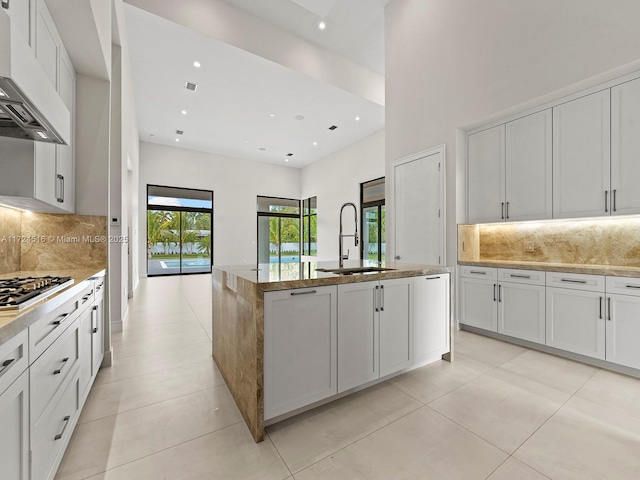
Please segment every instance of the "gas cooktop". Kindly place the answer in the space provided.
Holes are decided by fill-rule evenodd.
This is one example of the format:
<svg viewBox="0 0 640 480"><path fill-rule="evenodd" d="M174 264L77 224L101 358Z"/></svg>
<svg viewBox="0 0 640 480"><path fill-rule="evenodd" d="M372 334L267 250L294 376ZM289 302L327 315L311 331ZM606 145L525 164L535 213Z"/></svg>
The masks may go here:
<svg viewBox="0 0 640 480"><path fill-rule="evenodd" d="M73 284L74 280L70 277L48 276L41 277L30 277L6 279L0 279L0 310L16 310L25 308Z"/></svg>

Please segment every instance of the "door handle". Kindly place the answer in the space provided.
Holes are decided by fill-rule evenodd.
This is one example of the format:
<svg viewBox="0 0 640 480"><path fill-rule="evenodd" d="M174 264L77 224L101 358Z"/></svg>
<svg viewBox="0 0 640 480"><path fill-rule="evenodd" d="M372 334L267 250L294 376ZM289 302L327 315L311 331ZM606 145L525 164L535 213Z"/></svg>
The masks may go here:
<svg viewBox="0 0 640 480"><path fill-rule="evenodd" d="M62 203L64 202L64 178L61 174L57 174L56 176L57 180L57 184L61 185L59 186L61 194L57 194L57 202Z"/></svg>
<svg viewBox="0 0 640 480"><path fill-rule="evenodd" d="M427 277L424 279L429 280L439 279L442 277L438 276L434 276L436 277ZM638 288L640 288L639 286Z"/></svg>
<svg viewBox="0 0 640 480"><path fill-rule="evenodd" d="M375 287L374 299L375 309L376 313L380 311L379 303L380 305L379 296L379 287L377 284Z"/></svg>
<svg viewBox="0 0 640 480"><path fill-rule="evenodd" d="M511 202L506 202L506 219L509 219L509 203Z"/></svg>
<svg viewBox="0 0 640 480"><path fill-rule="evenodd" d="M52 373L55 375L59 374L63 371L62 370L68 361L69 359L69 357L67 357L62 360L62 361L59 369L56 370Z"/></svg>
<svg viewBox="0 0 640 480"><path fill-rule="evenodd" d="M603 298L601 297L599 297L599 319L601 319L603 318L602 313L602 304Z"/></svg>
<svg viewBox="0 0 640 480"><path fill-rule="evenodd" d="M510 277L517 278L529 279L532 277L529 275L511 274L510 273Z"/></svg>
<svg viewBox="0 0 640 480"><path fill-rule="evenodd" d="M70 313L65 313L56 318L59 318L51 323L54 325L59 326L69 314Z"/></svg>
<svg viewBox="0 0 640 480"><path fill-rule="evenodd" d="M303 295L314 294L318 292L315 290L309 290L311 291L299 292L291 292L290 295L292 296L296 296Z"/></svg>
<svg viewBox="0 0 640 480"><path fill-rule="evenodd" d="M496 284L493 284L493 300L495 303L496 299Z"/></svg>
<svg viewBox="0 0 640 480"><path fill-rule="evenodd" d="M380 311L384 311L384 305L385 301L384 294L384 286L382 285L380 286L381 296L381 304Z"/></svg>
<svg viewBox="0 0 640 480"><path fill-rule="evenodd" d="M608 297L607 302L608 300L608 320L611 321L611 297Z"/></svg>
<svg viewBox="0 0 640 480"><path fill-rule="evenodd" d="M69 416L65 416L63 420L63 421L65 424L61 432L60 433L55 435L54 439L57 440L61 439L68 425L69 421L71 417Z"/></svg>
<svg viewBox="0 0 640 480"><path fill-rule="evenodd" d="M616 191L614 188L613 193L613 212L615 212L617 211L616 204Z"/></svg>
<svg viewBox="0 0 640 480"><path fill-rule="evenodd" d="M503 201L501 204L501 219L503 220L505 219L504 208L505 205Z"/></svg>
<svg viewBox="0 0 640 480"><path fill-rule="evenodd" d="M501 285L498 285L498 302L499 302L503 301L501 299Z"/></svg>
<svg viewBox="0 0 640 480"><path fill-rule="evenodd" d="M10 366L15 360L16 359L7 359L9 360L5 360L2 364L2 369L0 369L0 374Z"/></svg>
<svg viewBox="0 0 640 480"><path fill-rule="evenodd" d="M94 306L93 305L91 314L92 316L92 324L93 326L93 321L95 318L95 326L94 326L92 331L93 333L97 333L98 331L98 327L97 314L98 306ZM95 316L94 314L95 312Z"/></svg>
<svg viewBox="0 0 640 480"><path fill-rule="evenodd" d="M609 212L608 211L608 191L605 191L605 213Z"/></svg>
<svg viewBox="0 0 640 480"><path fill-rule="evenodd" d="M395 260L401 260L401 256L400 255L396 255L395 258Z"/></svg>

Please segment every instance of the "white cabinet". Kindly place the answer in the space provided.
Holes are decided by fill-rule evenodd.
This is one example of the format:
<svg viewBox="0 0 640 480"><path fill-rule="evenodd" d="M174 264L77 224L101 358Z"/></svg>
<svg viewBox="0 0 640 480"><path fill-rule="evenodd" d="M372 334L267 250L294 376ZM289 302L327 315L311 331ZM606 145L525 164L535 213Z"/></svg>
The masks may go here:
<svg viewBox="0 0 640 480"><path fill-rule="evenodd" d="M608 89L553 107L553 218L566 218L608 215L610 211L610 91Z"/></svg>
<svg viewBox="0 0 640 480"><path fill-rule="evenodd" d="M506 335L541 344L545 344L545 318L546 314L545 307L545 272L537 271L526 271L500 268L498 272L498 311L497 332Z"/></svg>
<svg viewBox="0 0 640 480"><path fill-rule="evenodd" d="M20 0L22 1L12 2L9 9L7 11L11 19L11 24L18 29L29 46L33 47L35 36L35 0Z"/></svg>
<svg viewBox="0 0 640 480"><path fill-rule="evenodd" d="M413 293L414 301L414 365L420 365L436 360L446 353L450 351L450 274L440 274L418 277L414 277Z"/></svg>
<svg viewBox="0 0 640 480"><path fill-rule="evenodd" d="M467 137L468 159L468 223L500 222L505 220L504 204L505 192L505 125L500 125L495 127L472 134Z"/></svg>
<svg viewBox="0 0 640 480"><path fill-rule="evenodd" d="M606 277L607 300L606 319L606 360L618 364L633 368L640 369L640 278Z"/></svg>
<svg viewBox="0 0 640 480"><path fill-rule="evenodd" d="M509 221L552 219L552 115L551 108L507 123L506 127L505 198L501 200L505 205L504 218Z"/></svg>
<svg viewBox="0 0 640 480"><path fill-rule="evenodd" d="M57 29L44 0L37 0L36 17L36 25L35 50L36 58L47 76L56 90L58 92L58 74L59 50L61 42Z"/></svg>
<svg viewBox="0 0 640 480"><path fill-rule="evenodd" d="M0 156L0 203L5 203L28 210L49 213L72 213L74 209L73 159L70 153L72 148L68 146L58 146L49 143L28 141L6 137L2 137L0 141L2 152Z"/></svg>
<svg viewBox="0 0 640 480"><path fill-rule="evenodd" d="M546 344L552 347L599 359L605 360L605 311L604 277L593 275L560 274L548 272L546 295ZM565 286L548 286L556 284Z"/></svg>
<svg viewBox="0 0 640 480"><path fill-rule="evenodd" d="M412 341L413 319L412 296L413 288L413 278L400 278L396 279L384 280L380 282L379 326L380 332L379 361L379 368L381 377L397 372L412 365L413 361L413 345Z"/></svg>
<svg viewBox="0 0 640 480"><path fill-rule="evenodd" d="M640 176L640 78L611 88L611 193L612 197L611 210L612 215L640 214L640 190L637 186L637 180Z"/></svg>
<svg viewBox="0 0 640 480"><path fill-rule="evenodd" d="M413 363L412 326L412 310L411 306L413 283L412 278L403 278L388 280L338 285L338 389L339 393L409 367Z"/></svg>
<svg viewBox="0 0 640 480"><path fill-rule="evenodd" d="M269 419L331 396L337 394L337 286L325 286L302 289L265 292L264 297L264 418Z"/></svg>
<svg viewBox="0 0 640 480"><path fill-rule="evenodd" d="M0 424L1 428L0 441L0 466L2 478L14 480L26 480L30 479L29 468L29 443L30 439L29 428L29 373L25 370L4 392L0 392Z"/></svg>
<svg viewBox="0 0 640 480"><path fill-rule="evenodd" d="M460 322L463 324L495 332L497 331L497 269L493 268L477 267L462 267L460 283L461 287L461 313Z"/></svg>
<svg viewBox="0 0 640 480"><path fill-rule="evenodd" d="M338 296L338 393L379 378L380 374L378 361L380 343L379 338L380 334L378 312L379 281L338 285Z"/></svg>

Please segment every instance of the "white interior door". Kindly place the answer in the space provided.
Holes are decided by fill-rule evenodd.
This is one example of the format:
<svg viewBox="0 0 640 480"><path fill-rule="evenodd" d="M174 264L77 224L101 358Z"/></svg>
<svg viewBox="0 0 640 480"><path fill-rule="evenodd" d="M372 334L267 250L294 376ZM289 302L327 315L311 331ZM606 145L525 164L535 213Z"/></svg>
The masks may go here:
<svg viewBox="0 0 640 480"><path fill-rule="evenodd" d="M445 151L443 146L397 161L393 166L392 194L394 217L394 259L406 263L442 265L445 261L444 254L445 211L444 207L445 183L444 169Z"/></svg>

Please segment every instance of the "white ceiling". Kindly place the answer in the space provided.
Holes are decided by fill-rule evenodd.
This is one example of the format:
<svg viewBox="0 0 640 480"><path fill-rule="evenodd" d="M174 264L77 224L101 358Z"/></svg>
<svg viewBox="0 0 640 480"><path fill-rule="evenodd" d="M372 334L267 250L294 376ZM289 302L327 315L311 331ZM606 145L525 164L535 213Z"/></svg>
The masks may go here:
<svg viewBox="0 0 640 480"><path fill-rule="evenodd" d="M268 22L338 54L377 73L384 75L384 8L391 0L228 0L223 0L257 16ZM326 28L323 32L317 27L321 20L326 21Z"/></svg>
<svg viewBox="0 0 640 480"><path fill-rule="evenodd" d="M125 9L138 121L141 140L295 167L305 166L384 128L384 107L275 63L132 6L125 4ZM197 92L191 92L185 89L185 81L198 83ZM193 67L194 59L202 63L201 69ZM184 130L184 136L175 135L175 130ZM339 129L328 131L330 125L337 125ZM287 153L294 153L286 163ZM295 120L298 115L304 116L304 120ZM283 0L298 8L291 0ZM302 3L314 0L296 0Z"/></svg>

